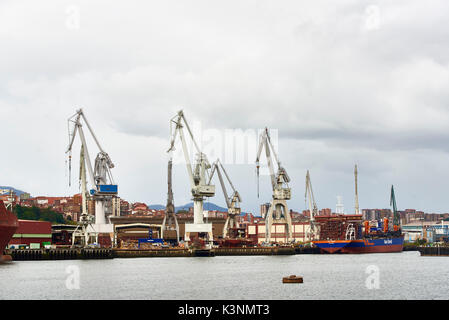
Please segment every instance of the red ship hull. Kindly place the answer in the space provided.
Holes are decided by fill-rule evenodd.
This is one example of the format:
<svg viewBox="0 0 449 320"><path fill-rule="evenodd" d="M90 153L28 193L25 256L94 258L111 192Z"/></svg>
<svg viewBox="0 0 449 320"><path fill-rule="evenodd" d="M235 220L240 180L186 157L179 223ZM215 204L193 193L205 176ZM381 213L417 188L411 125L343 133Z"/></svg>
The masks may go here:
<svg viewBox="0 0 449 320"><path fill-rule="evenodd" d="M314 245L321 249L321 252L326 253L347 253L351 254L368 253L382 253L401 252L403 249L403 236L397 236L395 237L384 237L369 239L345 240L329 240L313 241Z"/></svg>
<svg viewBox="0 0 449 320"><path fill-rule="evenodd" d="M0 200L0 261L10 260L10 256L3 256L3 252L13 236L19 226L17 217L11 212L7 210L4 205L3 201Z"/></svg>
<svg viewBox="0 0 449 320"><path fill-rule="evenodd" d="M402 252L403 250L403 245L391 245L389 246L381 246L365 247L359 248L361 247L347 247L342 249L341 252L342 253L356 254L361 253L383 253Z"/></svg>

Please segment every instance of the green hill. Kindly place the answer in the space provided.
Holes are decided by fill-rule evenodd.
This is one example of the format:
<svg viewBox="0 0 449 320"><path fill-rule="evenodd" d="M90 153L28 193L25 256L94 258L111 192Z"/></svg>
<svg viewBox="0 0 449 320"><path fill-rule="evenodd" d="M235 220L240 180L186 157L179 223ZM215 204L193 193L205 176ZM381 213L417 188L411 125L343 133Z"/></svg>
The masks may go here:
<svg viewBox="0 0 449 320"><path fill-rule="evenodd" d="M41 209L35 206L31 207L25 207L18 205L16 205L13 210L16 215L19 219L28 220L32 220L47 221L58 224L62 224L73 223L70 221L68 221L63 218L63 215L48 208Z"/></svg>

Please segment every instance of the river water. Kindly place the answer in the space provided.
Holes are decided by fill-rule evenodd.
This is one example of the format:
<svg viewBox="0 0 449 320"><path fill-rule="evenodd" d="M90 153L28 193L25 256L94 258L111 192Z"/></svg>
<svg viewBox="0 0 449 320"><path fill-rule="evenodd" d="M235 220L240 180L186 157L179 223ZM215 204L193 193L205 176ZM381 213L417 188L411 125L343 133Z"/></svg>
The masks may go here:
<svg viewBox="0 0 449 320"><path fill-rule="evenodd" d="M309 254L286 256L228 256L185 258L135 258L98 260L17 261L0 265L0 299L184 299L218 299L222 300L241 299L381 299L449 299L449 257L423 257L417 252L412 252L347 255L315 255ZM303 276L304 284L282 284L282 277L293 274Z"/></svg>

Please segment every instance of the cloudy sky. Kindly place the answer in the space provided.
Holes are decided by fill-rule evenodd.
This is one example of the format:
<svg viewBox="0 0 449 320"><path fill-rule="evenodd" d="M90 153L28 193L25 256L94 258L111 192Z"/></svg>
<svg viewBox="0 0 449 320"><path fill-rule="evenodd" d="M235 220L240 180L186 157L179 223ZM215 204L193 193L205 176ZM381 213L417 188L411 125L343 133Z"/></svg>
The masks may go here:
<svg viewBox="0 0 449 320"><path fill-rule="evenodd" d="M221 147L229 133L239 136L250 136L266 126L274 130L280 159L291 178L292 197L288 207L298 211L305 209L304 195L306 169L310 170L317 206L335 208L336 196L342 195L346 213L354 212L354 163L359 167L359 200L361 208L389 208L389 187L394 183L399 209L414 208L430 212L449 212L449 33L449 2L416 0L382 1L345 0L337 1L260 0L218 1L124 1L113 4L109 1L41 1L1 0L0 5L0 107L2 146L0 185L10 185L35 195L64 196L78 192L79 141L75 142L72 183L70 188L65 151L68 143L67 120L79 108L83 108L102 145L117 166L112 171L123 199L163 205L166 200L166 174L169 120L182 108L211 160L226 157L225 165L243 199L243 210L259 213L259 203L270 201L271 193L269 176L261 175L259 200L254 164L256 145L248 142L245 157L235 146L232 156ZM186 169L178 152L174 172L174 193L176 206L190 201ZM216 180L217 194L211 201L224 206L223 196ZM89 150L93 159L98 151L89 139Z"/></svg>

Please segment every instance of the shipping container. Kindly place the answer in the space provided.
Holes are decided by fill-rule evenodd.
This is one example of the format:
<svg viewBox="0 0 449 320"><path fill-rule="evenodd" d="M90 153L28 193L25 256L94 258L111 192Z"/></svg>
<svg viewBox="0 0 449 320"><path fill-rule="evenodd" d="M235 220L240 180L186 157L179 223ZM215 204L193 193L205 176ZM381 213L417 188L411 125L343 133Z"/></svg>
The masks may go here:
<svg viewBox="0 0 449 320"><path fill-rule="evenodd" d="M40 243L30 243L30 249L40 249Z"/></svg>

